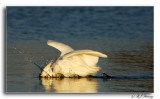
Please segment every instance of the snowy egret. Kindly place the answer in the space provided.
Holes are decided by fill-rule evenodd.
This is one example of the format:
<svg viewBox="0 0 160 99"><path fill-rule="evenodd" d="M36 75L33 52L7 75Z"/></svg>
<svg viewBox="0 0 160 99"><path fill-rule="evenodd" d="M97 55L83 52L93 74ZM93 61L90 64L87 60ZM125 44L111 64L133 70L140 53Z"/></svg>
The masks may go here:
<svg viewBox="0 0 160 99"><path fill-rule="evenodd" d="M103 57L105 58L108 56L104 54L96 51L88 50L75 50L73 49L69 46L62 43L57 42L52 40L48 40L47 43L48 45L53 47L59 50L61 53L60 57L56 60L56 62L51 61L43 70L41 74L41 77L77 77L79 76L84 77L90 75L95 75L100 69L101 68L95 65L99 62L98 61L99 57Z"/></svg>

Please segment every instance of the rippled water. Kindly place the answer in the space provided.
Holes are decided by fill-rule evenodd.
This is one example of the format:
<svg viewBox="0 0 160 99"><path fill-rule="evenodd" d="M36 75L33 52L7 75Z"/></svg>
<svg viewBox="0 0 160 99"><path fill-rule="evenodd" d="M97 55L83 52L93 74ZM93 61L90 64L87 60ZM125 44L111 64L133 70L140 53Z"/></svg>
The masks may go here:
<svg viewBox="0 0 160 99"><path fill-rule="evenodd" d="M72 93L86 93L109 92L153 92L153 23L153 7L7 7L7 45L6 82L6 92L43 92ZM109 58L100 58L98 65L102 69L96 74L99 75L104 72L116 78L111 79L89 78L73 79L69 78L59 79L39 79L38 77L40 70L32 63L36 63L41 66L45 66L50 60L54 59L60 55L59 51L47 45L46 43L49 39L61 42L66 44L70 46L74 49L89 49L98 51L107 54Z"/></svg>

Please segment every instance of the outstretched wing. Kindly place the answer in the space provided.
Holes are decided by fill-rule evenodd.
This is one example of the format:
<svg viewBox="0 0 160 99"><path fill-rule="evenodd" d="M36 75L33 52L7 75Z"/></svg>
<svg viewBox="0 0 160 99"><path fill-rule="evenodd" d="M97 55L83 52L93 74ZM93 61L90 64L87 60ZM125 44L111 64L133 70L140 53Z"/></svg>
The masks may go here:
<svg viewBox="0 0 160 99"><path fill-rule="evenodd" d="M63 55L63 59L66 58L76 55L81 55L82 54L94 56L107 58L106 57L108 56L100 52L89 50L77 50L72 52L71 52L67 54L64 56Z"/></svg>
<svg viewBox="0 0 160 99"><path fill-rule="evenodd" d="M48 45L53 47L57 49L61 52L61 55L59 56L62 56L67 53L75 50L73 49L69 46L62 43L57 42L52 40L48 40L47 43Z"/></svg>
<svg viewBox="0 0 160 99"><path fill-rule="evenodd" d="M99 57L104 57L105 58L108 56L104 54L96 51L88 50L79 50L75 51L68 53L67 54L63 56L63 60L64 59L71 57L77 56L84 57L80 59L83 59L84 62L89 65L92 66L96 65L98 61Z"/></svg>

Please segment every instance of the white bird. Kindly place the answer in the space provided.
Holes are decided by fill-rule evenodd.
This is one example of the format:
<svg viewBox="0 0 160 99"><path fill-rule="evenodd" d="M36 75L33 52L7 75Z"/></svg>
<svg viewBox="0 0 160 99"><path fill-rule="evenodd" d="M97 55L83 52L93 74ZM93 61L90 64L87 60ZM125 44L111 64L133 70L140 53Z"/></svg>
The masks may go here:
<svg viewBox="0 0 160 99"><path fill-rule="evenodd" d="M84 77L90 75L95 75L100 69L100 67L96 66L96 65L98 61L99 57L103 57L105 58L108 56L104 54L96 51L88 50L75 50L73 49L69 46L62 43L56 42L57 41L48 40L47 44L59 50L61 53L60 57L54 63L51 61L43 70L41 74L41 77L59 77L63 75L65 77L71 77L80 76Z"/></svg>

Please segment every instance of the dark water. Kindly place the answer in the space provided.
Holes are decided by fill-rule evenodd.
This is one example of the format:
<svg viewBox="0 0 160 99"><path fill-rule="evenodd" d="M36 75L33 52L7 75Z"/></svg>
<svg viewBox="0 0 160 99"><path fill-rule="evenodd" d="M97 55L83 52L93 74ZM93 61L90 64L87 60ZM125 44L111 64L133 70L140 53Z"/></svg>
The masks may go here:
<svg viewBox="0 0 160 99"><path fill-rule="evenodd" d="M78 93L107 92L153 92L153 47L153 7L7 7L7 45L6 82L6 91L9 92L63 92L61 93L68 92L66 93L74 92ZM99 75L104 72L112 76L118 78L110 79L102 79L94 78L90 79L86 78L76 79L71 79L67 78L63 79L39 79L38 76L40 71L33 63L35 62L41 66L45 66L50 60L54 59L60 55L59 51L51 47L46 44L47 40L53 40L64 43L70 46L74 49L89 49L101 52L107 54L109 58L100 58L98 65L102 69L96 74Z"/></svg>

